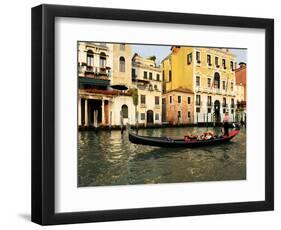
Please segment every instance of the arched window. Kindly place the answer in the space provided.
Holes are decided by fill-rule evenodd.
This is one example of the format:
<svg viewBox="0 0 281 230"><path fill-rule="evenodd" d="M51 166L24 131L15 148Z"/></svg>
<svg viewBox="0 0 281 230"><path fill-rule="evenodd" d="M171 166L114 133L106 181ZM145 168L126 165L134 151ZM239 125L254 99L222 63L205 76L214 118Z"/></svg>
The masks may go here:
<svg viewBox="0 0 281 230"><path fill-rule="evenodd" d="M94 64L94 58L93 51L92 50L88 50L87 53L87 61L86 59L87 63L87 66L93 66Z"/></svg>
<svg viewBox="0 0 281 230"><path fill-rule="evenodd" d="M119 60L119 72L125 72L125 58L124 57L120 57Z"/></svg>
<svg viewBox="0 0 281 230"><path fill-rule="evenodd" d="M105 68L106 66L106 55L103 51L101 54L100 52L100 68Z"/></svg>
<svg viewBox="0 0 281 230"><path fill-rule="evenodd" d="M214 88L218 88L219 90L220 86L220 77L219 73L216 72L214 75Z"/></svg>
<svg viewBox="0 0 281 230"><path fill-rule="evenodd" d="M122 105L121 109L123 118L128 118L128 106L124 104L125 105Z"/></svg>

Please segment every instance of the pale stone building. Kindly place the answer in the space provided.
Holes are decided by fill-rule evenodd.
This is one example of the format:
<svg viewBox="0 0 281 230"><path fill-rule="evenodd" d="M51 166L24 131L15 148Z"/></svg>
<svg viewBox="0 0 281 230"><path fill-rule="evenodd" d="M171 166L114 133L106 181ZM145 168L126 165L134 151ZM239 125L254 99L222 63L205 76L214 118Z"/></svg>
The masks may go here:
<svg viewBox="0 0 281 230"><path fill-rule="evenodd" d="M135 117L131 95L128 90L117 90L112 88L113 85L125 85L129 90L132 86L131 73L131 59L132 57L130 45L120 44L112 44L88 42L78 42L78 80L79 84L78 97L78 127L85 127L114 126L120 126L123 122L124 126L128 122L134 125L135 121Z"/></svg>
<svg viewBox="0 0 281 230"><path fill-rule="evenodd" d="M156 65L155 61L152 56L152 58L146 58L142 57L135 53L132 60L132 75L133 85L138 89L139 101L137 108L138 116L138 120L139 124L148 125L156 125L162 123L162 72L160 67Z"/></svg>

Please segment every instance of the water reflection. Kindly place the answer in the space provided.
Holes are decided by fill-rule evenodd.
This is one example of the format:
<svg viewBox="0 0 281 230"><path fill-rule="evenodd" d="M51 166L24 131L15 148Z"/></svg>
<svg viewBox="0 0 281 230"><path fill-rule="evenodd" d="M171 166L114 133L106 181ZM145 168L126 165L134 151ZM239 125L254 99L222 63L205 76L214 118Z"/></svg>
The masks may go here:
<svg viewBox="0 0 281 230"><path fill-rule="evenodd" d="M133 144L129 142L127 132L121 135L120 131L105 132L101 131L97 133L93 132L79 132L78 138L78 170L79 186L117 185L155 183L165 183L224 180L237 180L246 179L246 132L242 129L239 135L234 138L232 142L221 145L208 147L203 147L198 149L176 148L165 148L146 146ZM140 130L139 134L144 135L182 137L186 132L201 133L207 129L201 128L166 128L164 129L154 129Z"/></svg>

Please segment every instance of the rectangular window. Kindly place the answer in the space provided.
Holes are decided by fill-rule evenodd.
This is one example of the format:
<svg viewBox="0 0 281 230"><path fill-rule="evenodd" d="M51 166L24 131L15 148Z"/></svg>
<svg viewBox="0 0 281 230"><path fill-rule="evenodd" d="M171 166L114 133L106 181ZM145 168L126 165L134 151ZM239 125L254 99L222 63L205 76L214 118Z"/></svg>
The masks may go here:
<svg viewBox="0 0 281 230"><path fill-rule="evenodd" d="M189 97L187 98L188 104L191 104L191 97Z"/></svg>
<svg viewBox="0 0 281 230"><path fill-rule="evenodd" d="M160 81L160 74L157 74L156 76L156 80L159 81Z"/></svg>
<svg viewBox="0 0 281 230"><path fill-rule="evenodd" d="M162 103L163 105L167 103L166 102L165 98L162 98Z"/></svg>
<svg viewBox="0 0 281 230"><path fill-rule="evenodd" d="M226 111L225 107L223 110L223 113L227 112Z"/></svg>
<svg viewBox="0 0 281 230"><path fill-rule="evenodd" d="M201 56L199 51L196 51L196 61L197 63L201 63L201 57L199 56Z"/></svg>
<svg viewBox="0 0 281 230"><path fill-rule="evenodd" d="M157 112L155 115L155 120L159 120L159 114Z"/></svg>
<svg viewBox="0 0 281 230"><path fill-rule="evenodd" d="M144 71L144 79L147 79L147 71Z"/></svg>
<svg viewBox="0 0 281 230"><path fill-rule="evenodd" d="M231 108L234 108L234 99L231 99Z"/></svg>
<svg viewBox="0 0 281 230"><path fill-rule="evenodd" d="M212 65L211 60L211 55L207 54L207 63L210 67Z"/></svg>
<svg viewBox="0 0 281 230"><path fill-rule="evenodd" d="M225 81L221 82L223 83L223 90L227 89L226 88L226 82Z"/></svg>
<svg viewBox="0 0 281 230"><path fill-rule="evenodd" d="M224 96L223 101L223 107L226 107L226 98Z"/></svg>
<svg viewBox="0 0 281 230"><path fill-rule="evenodd" d="M213 97L209 96L207 98L207 105L210 106L211 106L212 102L212 98Z"/></svg>
<svg viewBox="0 0 281 230"><path fill-rule="evenodd" d="M164 83L165 79L165 72L163 70L162 75L162 80Z"/></svg>
<svg viewBox="0 0 281 230"><path fill-rule="evenodd" d="M159 105L160 99L159 101L159 96L155 96L155 105Z"/></svg>
<svg viewBox="0 0 281 230"><path fill-rule="evenodd" d="M146 99L145 95L141 95L141 104L146 104Z"/></svg>
<svg viewBox="0 0 281 230"><path fill-rule="evenodd" d="M145 120L145 113L141 113L141 120Z"/></svg>
<svg viewBox="0 0 281 230"><path fill-rule="evenodd" d="M200 85L200 76L196 76L196 86L199 87Z"/></svg>
<svg viewBox="0 0 281 230"><path fill-rule="evenodd" d="M208 83L207 81L208 87L209 88L211 88L211 78L208 78Z"/></svg>
<svg viewBox="0 0 281 230"><path fill-rule="evenodd" d="M200 105L201 103L201 95L196 95L196 105Z"/></svg>
<svg viewBox="0 0 281 230"><path fill-rule="evenodd" d="M192 117L191 116L191 114L189 110L188 112L188 118Z"/></svg>
<svg viewBox="0 0 281 230"><path fill-rule="evenodd" d="M87 55L87 66L93 66L93 55Z"/></svg>
<svg viewBox="0 0 281 230"><path fill-rule="evenodd" d="M136 69L133 68L132 71L132 79L136 79Z"/></svg>
<svg viewBox="0 0 281 230"><path fill-rule="evenodd" d="M200 113L200 107L197 107L196 110L197 113Z"/></svg>
<svg viewBox="0 0 281 230"><path fill-rule="evenodd" d="M178 96L178 103L181 103L181 96Z"/></svg>
<svg viewBox="0 0 281 230"><path fill-rule="evenodd" d="M187 63L189 66L192 62L192 53L191 53L187 55Z"/></svg>
<svg viewBox="0 0 281 230"><path fill-rule="evenodd" d="M152 80L152 72L149 72L149 80Z"/></svg>
<svg viewBox="0 0 281 230"><path fill-rule="evenodd" d="M169 70L169 82L173 81L172 80L172 72L173 71Z"/></svg>
<svg viewBox="0 0 281 230"><path fill-rule="evenodd" d="M211 113L211 108L208 108L208 111L206 112Z"/></svg>
<svg viewBox="0 0 281 230"><path fill-rule="evenodd" d="M234 87L234 83L232 81L231 83L231 91L233 91Z"/></svg>
<svg viewBox="0 0 281 230"><path fill-rule="evenodd" d="M231 110L231 114L234 114L234 110L232 108Z"/></svg>
<svg viewBox="0 0 281 230"><path fill-rule="evenodd" d="M222 59L222 64L224 69L226 69L226 60L224 59Z"/></svg>
<svg viewBox="0 0 281 230"><path fill-rule="evenodd" d="M102 56L100 58L100 68L106 68L106 57Z"/></svg>
<svg viewBox="0 0 281 230"><path fill-rule="evenodd" d="M172 104L172 96L170 96L169 101L170 99L170 104Z"/></svg>
<svg viewBox="0 0 281 230"><path fill-rule="evenodd" d="M181 111L178 111L178 118L181 118Z"/></svg>
<svg viewBox="0 0 281 230"><path fill-rule="evenodd" d="M234 70L233 61L231 61L230 64L231 70L233 71Z"/></svg>
<svg viewBox="0 0 281 230"><path fill-rule="evenodd" d="M218 69L219 66L219 58L217 57L215 57L215 64Z"/></svg>

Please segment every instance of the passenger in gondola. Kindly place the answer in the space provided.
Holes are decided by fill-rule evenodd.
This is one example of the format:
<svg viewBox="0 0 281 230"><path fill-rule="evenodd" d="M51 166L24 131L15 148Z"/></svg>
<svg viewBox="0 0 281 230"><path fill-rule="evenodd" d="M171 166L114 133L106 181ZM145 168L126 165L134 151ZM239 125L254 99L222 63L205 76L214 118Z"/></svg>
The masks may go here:
<svg viewBox="0 0 281 230"><path fill-rule="evenodd" d="M184 136L184 142L186 142L186 143L190 141L189 137L188 136Z"/></svg>
<svg viewBox="0 0 281 230"><path fill-rule="evenodd" d="M214 138L214 133L211 131L207 131L205 135L205 140L209 140Z"/></svg>
<svg viewBox="0 0 281 230"><path fill-rule="evenodd" d="M223 119L224 133L225 136L229 136L229 117L228 112L225 112Z"/></svg>

